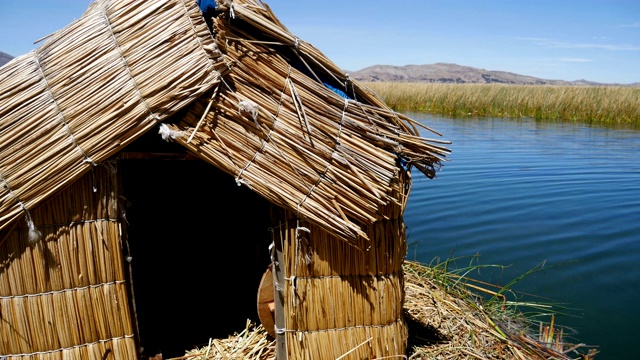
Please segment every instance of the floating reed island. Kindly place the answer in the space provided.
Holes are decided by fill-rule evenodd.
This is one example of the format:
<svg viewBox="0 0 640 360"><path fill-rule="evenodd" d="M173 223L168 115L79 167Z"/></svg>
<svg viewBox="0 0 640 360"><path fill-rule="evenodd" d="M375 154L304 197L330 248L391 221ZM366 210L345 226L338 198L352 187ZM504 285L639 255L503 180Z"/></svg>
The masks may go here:
<svg viewBox="0 0 640 360"><path fill-rule="evenodd" d="M475 302L460 303L426 280L430 269L405 262L407 245L403 216L414 175L434 178L450 151L439 133L389 108L377 94L353 80L310 44L290 33L264 2L253 0L219 1L170 0L96 0L80 18L45 39L39 48L0 67L0 352L4 360L143 359L146 340L157 335L164 346L189 329L204 325L201 318L188 318L167 330L148 322L182 310L174 301L186 300L184 307L192 307L202 290L184 292L167 280L162 286L172 302L154 308L162 300L146 282L133 282L137 274L158 272L158 262L179 282L196 275L195 266L206 262L201 279L203 288L211 288L227 302L199 309L203 319L213 308L217 317L243 310L219 284L233 269L234 291L252 299L251 314L258 312L260 324L228 340L211 340L206 348L179 358L243 358L314 359L392 359L429 355L414 347L425 333L414 330L441 326L432 345L451 344L439 354L461 358L492 347L504 358L531 358L536 353L565 359L559 351L523 336L521 342L492 322ZM237 198L221 184L233 183L255 195L237 212L243 224L227 230L223 217ZM161 192L129 203L127 189L166 183ZM180 199L179 206L162 208L162 220L128 210L146 206L148 212L169 200ZM204 183L202 165L219 171L219 177ZM173 176L143 177L149 168L160 168ZM229 325L219 320L204 324L209 332ZM251 216L241 216L267 202L266 210ZM212 254L196 265L191 260L197 254ZM257 277L248 268L264 263ZM172 257L180 249L186 259ZM153 328L166 331L150 335ZM260 223L262 232L251 232Z"/></svg>

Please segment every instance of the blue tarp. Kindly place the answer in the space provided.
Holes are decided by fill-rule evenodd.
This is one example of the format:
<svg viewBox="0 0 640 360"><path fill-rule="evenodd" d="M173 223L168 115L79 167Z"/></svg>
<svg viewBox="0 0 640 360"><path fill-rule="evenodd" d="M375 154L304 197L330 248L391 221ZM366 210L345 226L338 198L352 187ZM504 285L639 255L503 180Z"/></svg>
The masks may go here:
<svg viewBox="0 0 640 360"><path fill-rule="evenodd" d="M346 99L351 99L346 93L339 89L333 86L326 82L323 83L323 84L335 93Z"/></svg>
<svg viewBox="0 0 640 360"><path fill-rule="evenodd" d="M216 1L214 0L197 0L197 3L201 10L203 14L206 14L215 10L216 8Z"/></svg>

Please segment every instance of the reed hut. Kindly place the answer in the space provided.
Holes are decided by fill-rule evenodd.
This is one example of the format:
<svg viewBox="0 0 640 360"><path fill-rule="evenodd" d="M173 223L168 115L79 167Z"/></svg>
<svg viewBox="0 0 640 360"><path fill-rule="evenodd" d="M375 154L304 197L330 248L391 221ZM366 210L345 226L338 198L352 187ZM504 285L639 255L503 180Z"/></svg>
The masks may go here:
<svg viewBox="0 0 640 360"><path fill-rule="evenodd" d="M216 296L227 300L213 309L216 314L233 313L230 289L250 288L250 301L276 342L278 359L368 359L404 356L408 336L402 310L404 297L402 265L407 248L402 216L411 187L412 168L432 178L449 151L438 133L423 126L437 138L422 137L417 122L388 108L378 96L356 82L310 44L290 33L264 2L253 0L203 2L192 0L97 0L74 22L43 40L37 49L0 67L0 354L6 359L138 359L146 334L141 314L162 298L183 299L183 306L164 305L161 318L195 307L208 313ZM195 273L204 273L199 285L182 291L176 286ZM163 329L169 340L184 332L184 325L168 325ZM156 261L159 250L176 256ZM145 266L134 267L139 258ZM141 302L142 294L153 299Z"/></svg>

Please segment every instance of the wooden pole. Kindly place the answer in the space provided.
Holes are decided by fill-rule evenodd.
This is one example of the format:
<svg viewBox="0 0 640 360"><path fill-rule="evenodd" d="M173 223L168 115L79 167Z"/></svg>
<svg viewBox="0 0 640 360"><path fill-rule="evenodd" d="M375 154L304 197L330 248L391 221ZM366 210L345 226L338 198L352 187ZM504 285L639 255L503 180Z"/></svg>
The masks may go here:
<svg viewBox="0 0 640 360"><path fill-rule="evenodd" d="M276 341L276 360L287 360L285 325L284 298L285 270L286 266L284 262L283 251L283 240L282 233L278 233L274 238L275 263L273 264L274 288Z"/></svg>

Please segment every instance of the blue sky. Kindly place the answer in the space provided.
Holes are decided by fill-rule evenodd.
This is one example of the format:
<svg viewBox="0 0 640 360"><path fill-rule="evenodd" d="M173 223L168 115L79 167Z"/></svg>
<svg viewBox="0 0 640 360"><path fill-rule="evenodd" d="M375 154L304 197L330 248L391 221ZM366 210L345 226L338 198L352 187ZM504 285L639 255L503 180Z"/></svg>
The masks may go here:
<svg viewBox="0 0 640 360"><path fill-rule="evenodd" d="M404 0L382 1L340 0L308 1L272 0L266 2L282 22L298 37L313 44L343 69L354 71L373 65L414 65L444 62L493 70L500 70L547 79L575 80L582 79L606 83L627 83L640 82L640 1L636 0L528 0L476 0ZM0 50L15 56L21 55L37 47L33 42L65 26L84 12L92 0L0 0Z"/></svg>

